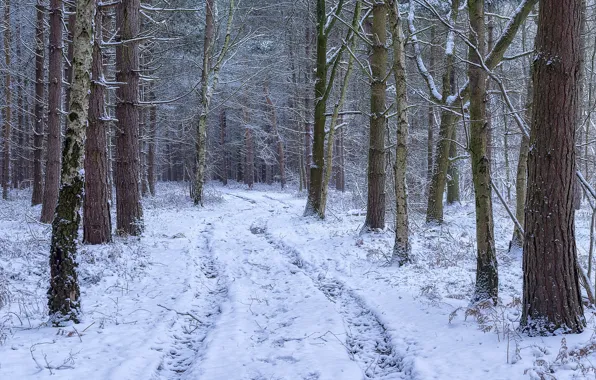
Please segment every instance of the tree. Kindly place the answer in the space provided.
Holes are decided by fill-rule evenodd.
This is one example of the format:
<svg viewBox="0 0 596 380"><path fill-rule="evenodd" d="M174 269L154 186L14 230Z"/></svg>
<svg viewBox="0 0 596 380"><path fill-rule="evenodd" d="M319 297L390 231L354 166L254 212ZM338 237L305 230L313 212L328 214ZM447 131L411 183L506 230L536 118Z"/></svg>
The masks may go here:
<svg viewBox="0 0 596 380"><path fill-rule="evenodd" d="M10 17L11 13L11 5L10 0L6 0L4 7L4 16L3 20L4 34L4 51L6 68L5 79L5 93L6 103L4 113L4 126L3 130L4 150L2 172L2 199L8 199L8 194L10 167L10 158L11 148L10 144L11 140L12 114L12 83L10 70L11 68L11 29L12 29Z"/></svg>
<svg viewBox="0 0 596 380"><path fill-rule="evenodd" d="M114 177L116 191L117 233L136 236L141 234L143 230L141 198L139 182L140 174L139 148L139 81L140 73L139 62L140 0L129 0L120 2L116 9L116 24L119 31L117 39L119 43L116 47L116 80L119 84L116 90L116 117L118 121L116 131L116 161Z"/></svg>
<svg viewBox="0 0 596 380"><path fill-rule="evenodd" d="M309 160L306 161L309 173L308 182L308 196L304 216L321 215L321 207L324 169L325 161L325 142L326 108L327 101L330 95L338 64L337 60L343 51L344 43L334 58L332 69L328 71L327 52L327 46L330 33L335 23L337 17L342 11L344 1L340 0L334 10L334 15L329 16L331 20L327 23L326 0L317 0L316 11L317 28L316 33L316 48L315 93L315 103L312 150L312 162L309 167ZM329 71L331 71L330 77L328 78Z"/></svg>
<svg viewBox="0 0 596 380"><path fill-rule="evenodd" d="M48 293L49 312L54 325L61 325L67 321L79 322L80 318L80 293L76 270L77 237L81 218L79 213L83 196L84 180L82 170L82 163L89 103L90 79L93 45L93 23L95 8L95 0L77 0L76 5L77 16L73 36L73 77L67 122L65 144L62 156L61 183L56 215L52 224L52 234L50 252L50 287Z"/></svg>
<svg viewBox="0 0 596 380"><path fill-rule="evenodd" d="M63 42L63 4L62 0L50 0L50 13L48 87L48 109L47 132L47 146L46 144L47 157L45 169L45 176L44 193L40 220L44 223L49 223L53 220L58 198L58 190L60 181L61 117L62 92L63 72L62 68Z"/></svg>
<svg viewBox="0 0 596 380"><path fill-rule="evenodd" d="M409 262L411 247L409 240L409 229L406 176L407 172L408 138L408 115L407 111L408 103L407 99L405 47L405 41L402 28L402 20L397 1L393 0L385 0L389 11L393 50L393 72L395 81L397 118L397 127L396 160L394 168L395 184L395 204L396 210L395 233L395 241L392 256L392 260L401 266Z"/></svg>
<svg viewBox="0 0 596 380"><path fill-rule="evenodd" d="M533 100L532 123L528 161L528 183L524 230L523 257L524 283L521 324L521 329L529 334L580 333L586 325L584 316L578 277L575 236L573 191L575 180L575 129L579 104L581 0L540 0L533 73Z"/></svg>
<svg viewBox="0 0 596 380"><path fill-rule="evenodd" d="M486 27L484 21L484 0L468 0L469 20L470 24L469 41L468 68L470 100L469 112L470 118L470 149L475 197L477 256L476 285L473 301L492 300L496 305L498 298L498 276L494 232L490 161L488 154L489 126L486 112L487 90L487 73L483 67L483 58L485 54Z"/></svg>
<svg viewBox="0 0 596 380"><path fill-rule="evenodd" d="M372 8L372 25L371 29L372 51L370 58L371 74L371 113L370 118L368 168L367 172L368 184L367 210L364 228L371 229L385 229L385 179L386 175L385 168L385 131L387 124L386 92L387 86L387 5L383 2L374 2Z"/></svg>
<svg viewBox="0 0 596 380"><path fill-rule="evenodd" d="M83 241L89 244L101 244L111 241L111 223L108 188L108 177L107 134L108 126L105 108L104 92L105 84L102 79L104 75L103 60L101 47L102 39L102 11L98 9L95 14L95 35L93 47L93 55L91 73L92 81L89 102L87 136L85 144L85 157L84 161L85 177L83 232Z"/></svg>
<svg viewBox="0 0 596 380"><path fill-rule="evenodd" d="M41 0L38 0L36 4L36 18L35 41L35 93L34 104L35 102L34 115L35 119L34 124L33 149L34 153L33 170L33 186L31 204L34 206L42 203L43 195L42 163L43 141L44 117L44 87L45 89L44 76L45 46L44 42L45 18L44 9Z"/></svg>
<svg viewBox="0 0 596 380"><path fill-rule="evenodd" d="M206 0L206 16L202 72L201 75L200 108L199 118L196 129L197 134L196 139L196 156L195 161L196 169L193 189L191 194L195 205L199 205L203 206L203 190L205 178L207 140L207 118L209 113L211 100L219 79L219 74L230 47L231 37L231 30L236 6L234 0L230 1L226 30L223 44L219 53L215 59L215 63L212 62L212 54L215 42L214 34L215 30L214 11L215 13L215 0Z"/></svg>

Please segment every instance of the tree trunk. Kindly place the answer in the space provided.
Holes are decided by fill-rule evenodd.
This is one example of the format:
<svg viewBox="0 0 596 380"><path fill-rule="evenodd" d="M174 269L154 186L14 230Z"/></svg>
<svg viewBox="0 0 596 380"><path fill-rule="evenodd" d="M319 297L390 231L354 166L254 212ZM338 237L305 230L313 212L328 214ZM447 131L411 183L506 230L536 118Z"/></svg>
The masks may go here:
<svg viewBox="0 0 596 380"><path fill-rule="evenodd" d="M245 141L246 159L244 171L244 183L247 185L249 189L252 189L254 182L254 151L253 142L252 129L250 125L248 125L249 121L248 109L244 105L243 110L243 118L245 125Z"/></svg>
<svg viewBox="0 0 596 380"><path fill-rule="evenodd" d="M50 0L50 7L49 66L48 73L49 77L48 82L48 98L47 143L46 147L47 151L47 158L45 170L45 176L44 193L40 220L44 223L48 223L52 222L54 215L58 198L58 190L60 181L61 139L61 111L62 89L63 73L62 69L63 31L63 4L62 0Z"/></svg>
<svg viewBox="0 0 596 380"><path fill-rule="evenodd" d="M525 220L525 209L527 189L528 162L529 144L529 140L526 136L522 135L520 144L516 177L516 219L522 227ZM532 62L528 61L529 69L529 78L526 83L525 115L524 116L527 125L531 125L532 121L533 97L533 85L532 81L533 71L533 67ZM523 247L523 232L515 225L512 239L510 243L509 250ZM525 28L522 32L522 45L525 50Z"/></svg>
<svg viewBox="0 0 596 380"><path fill-rule="evenodd" d="M484 0L468 0L470 30L469 39L476 48L470 48L468 56L469 61L468 70L470 93L470 149L475 196L477 255L477 265L475 293L473 297L473 302L491 300L496 304L498 299L498 277L494 230L490 161L488 154L488 139L489 131L486 117L487 95L487 73L481 66L485 51Z"/></svg>
<svg viewBox="0 0 596 380"><path fill-rule="evenodd" d="M321 209L321 201L323 181L324 155L325 139L326 111L327 71L327 46L328 36L325 29L326 25L326 11L325 0L317 0L317 28L315 96L314 131L312 147L312 163L308 158L308 142L307 147L306 165L308 188L308 197L304 216L318 215ZM309 127L307 127L307 136L308 138Z"/></svg>
<svg viewBox="0 0 596 380"><path fill-rule="evenodd" d="M303 162L304 174L304 187L310 190L310 173L313 157L313 125L311 121L312 98L305 92L304 101L305 112L304 133L304 158ZM312 69L311 60L312 56L311 37L311 29L310 25L306 27L306 35L305 54L306 58L305 67L305 73L304 78L306 87L310 89L310 84ZM319 40L317 37L317 58L319 58L318 54L319 44ZM317 3L317 11L321 5ZM325 51L326 49L326 37L325 39ZM323 0L323 8L325 8L324 2ZM317 12L317 17L321 16ZM318 75L316 81L319 77Z"/></svg>
<svg viewBox="0 0 596 380"><path fill-rule="evenodd" d="M385 142L385 131L387 127L386 107L387 49L386 45L387 7L385 3L378 2L373 4L372 13L372 27L371 31L373 44L370 60L372 77L371 84L371 114L370 119L368 169L367 174L368 182L367 213L364 228L369 229L385 229L385 223Z"/></svg>
<svg viewBox="0 0 596 380"><path fill-rule="evenodd" d="M529 334L580 333L586 325L580 291L576 251L573 194L576 167L575 156L575 130L579 104L580 48L581 0L540 0L533 79L534 87L532 121L528 162L528 185L524 228L525 232L523 250L524 287L520 327Z"/></svg>
<svg viewBox="0 0 596 380"><path fill-rule="evenodd" d="M429 101L428 110L427 140L427 183L430 183L432 177L433 165L433 158L434 136L435 124L434 105ZM433 24L431 27L431 42L429 62L429 70L433 70L435 66L435 46L436 30L436 26Z"/></svg>
<svg viewBox="0 0 596 380"><path fill-rule="evenodd" d="M220 160L221 164L219 169L219 176L221 181L224 186L227 186L228 180L228 162L226 142L226 132L227 123L226 114L226 110L222 109L220 113L220 144L219 148L220 152Z"/></svg>
<svg viewBox="0 0 596 380"><path fill-rule="evenodd" d="M457 137L457 127L455 124L452 128L452 132L449 150L449 154L450 160L448 169L447 174L448 179L447 182L447 199L446 197L447 204L453 204L460 201L460 186L459 161L456 159L457 155L457 145L456 141ZM455 117L453 121L454 125L456 122Z"/></svg>
<svg viewBox="0 0 596 380"><path fill-rule="evenodd" d="M156 182L156 148L157 140L156 142L157 134L157 108L155 105L151 105L149 112L149 130L148 153L147 157L148 163L147 177L149 189L149 191L152 196L155 196L156 192L155 188ZM153 102L156 98L156 97L152 87L149 92L149 99Z"/></svg>
<svg viewBox="0 0 596 380"><path fill-rule="evenodd" d="M4 7L4 17L3 21L4 33L4 50L6 70L5 77L5 95L6 103L4 113L4 126L3 130L4 148L4 153L2 171L2 198L8 200L10 166L12 114L12 91L11 68L11 22L10 18L11 14L11 5L10 0L6 0Z"/></svg>
<svg viewBox="0 0 596 380"><path fill-rule="evenodd" d="M35 104L34 112L35 116L33 143L33 186L31 204L34 206L42 203L43 195L42 162L44 119L44 89L45 85L44 80L45 45L44 41L45 19L44 8L41 0L38 0L36 4L36 11L35 50Z"/></svg>
<svg viewBox="0 0 596 380"><path fill-rule="evenodd" d="M284 144L280 134L279 134L277 122L277 117L275 107L270 97L269 92L266 84L264 88L266 102L270 109L270 115L272 127L272 131L271 132L276 141L277 159L280 172L280 176L281 188L284 189L286 184L285 171L285 159Z"/></svg>
<svg viewBox="0 0 596 380"><path fill-rule="evenodd" d="M455 115L450 111L446 110L442 110L441 115L438 140L436 144L436 153L434 157L434 164L432 177L429 186L429 192L426 219L427 223L442 223L443 219L443 197L445 190L448 169L451 144L451 139L454 134L456 119ZM445 69L442 79L442 91L443 107L447 106L447 99L455 89L455 82L453 73L454 69L454 35L450 30L447 40L445 51ZM451 7L451 24L455 25L458 15L460 0L453 0Z"/></svg>
<svg viewBox="0 0 596 380"><path fill-rule="evenodd" d="M138 236L143 232L141 197L139 182L140 176L139 145L139 114L138 110L139 96L139 41L134 39L139 37L140 0L128 0L120 3L116 10L116 24L119 31L117 40L123 43L116 46L116 82L123 83L116 88L116 107L115 111L117 120L116 137L116 160L114 180L116 191L117 230L119 234Z"/></svg>
<svg viewBox="0 0 596 380"><path fill-rule="evenodd" d="M405 40L402 29L402 20L399 11L397 0L386 0L389 9L391 30L393 42L393 70L395 81L397 117L398 117L397 126L396 160L394 169L395 181L396 212L395 231L395 241L393 251L392 260L400 266L410 262L411 246L409 240L409 228L407 196L407 157L408 151L407 147L408 137L407 91L405 49L404 44Z"/></svg>
<svg viewBox="0 0 596 380"><path fill-rule="evenodd" d="M84 160L85 178L83 233L83 242L90 244L102 244L111 241L111 230L110 201L108 191L108 166L107 147L108 141L104 94L102 55L101 47L102 35L102 11L97 10L94 23L96 27L93 49L93 56L91 73L92 79L88 115L87 138L85 144L85 156Z"/></svg>
<svg viewBox="0 0 596 380"><path fill-rule="evenodd" d="M89 102L90 80L89 72L91 71L92 57L93 23L95 7L95 0L77 0L77 20L74 32L74 40L73 79L66 132L65 146L63 152L60 193L54 220L52 226L52 235L50 253L50 288L48 292L49 314L54 325L61 325L67 321L80 322L80 293L77 280L76 263L78 229L80 222L80 210L83 193L84 180L82 170L82 162Z"/></svg>
<svg viewBox="0 0 596 380"><path fill-rule="evenodd" d="M449 123L449 119L457 119L449 110L443 109L441 113L441 122L439 134L439 139L437 143L433 175L429 189L429 195L426 220L430 223L443 223L443 195L445 188L449 159L449 137L454 124ZM484 65L492 71L502 60L507 49L511 44L518 30L538 0L522 0L507 25L505 31L495 43L495 47L484 60ZM446 70L443 77L443 92L442 96L443 108L457 105L454 103L467 102L469 95L470 85L464 87L458 97L453 97L446 84L446 79L449 79L453 64L453 51L446 53ZM459 0L453 0L451 11L451 23L454 24L459 6ZM453 47L452 39L448 46Z"/></svg>

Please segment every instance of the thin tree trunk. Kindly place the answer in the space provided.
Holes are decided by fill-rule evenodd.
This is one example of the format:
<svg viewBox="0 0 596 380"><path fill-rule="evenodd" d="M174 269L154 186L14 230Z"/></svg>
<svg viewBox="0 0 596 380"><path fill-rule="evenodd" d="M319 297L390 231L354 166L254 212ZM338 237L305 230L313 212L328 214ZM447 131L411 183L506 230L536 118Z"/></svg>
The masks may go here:
<svg viewBox="0 0 596 380"><path fill-rule="evenodd" d="M119 31L118 40L123 43L116 47L116 81L123 84L118 86L116 90L116 117L117 121L116 136L116 160L114 180L116 192L117 230L119 234L138 236L143 232L143 215L141 203L140 183L139 140L139 114L138 110L139 96L139 41L134 39L139 37L140 0L128 0L120 3L116 9L116 24Z"/></svg>
<svg viewBox="0 0 596 380"><path fill-rule="evenodd" d="M246 159L244 173L244 183L249 186L247 188L252 189L255 180L254 177L254 154L253 139L252 128L249 124L249 116L248 111L246 105L243 108L243 120L245 124L245 141Z"/></svg>
<svg viewBox="0 0 596 380"><path fill-rule="evenodd" d="M372 27L371 31L373 44L370 60L372 77L371 84L371 114L370 119L368 169L367 174L368 182L367 213L364 228L369 229L385 229L385 223L385 142L385 131L387 127L386 107L387 49L386 45L387 7L385 3L378 2L373 4L372 11Z"/></svg>
<svg viewBox="0 0 596 380"><path fill-rule="evenodd" d="M63 38L63 5L62 0L50 0L50 20L48 84L48 96L47 143L46 147L47 153L47 159L45 169L45 176L44 193L40 220L44 223L50 223L53 219L58 199L58 191L60 180L61 140L61 107L63 72L62 70Z"/></svg>
<svg viewBox="0 0 596 380"><path fill-rule="evenodd" d="M311 122L310 114L312 107L312 101L308 93L305 93L304 98L305 115L304 120L304 157L303 164L305 176L304 177L304 186L306 189L310 189L310 173L313 157L313 126ZM311 29L310 25L306 27L306 36L305 53L306 59L304 80L307 88L310 88L310 82L312 70L311 63L312 54L311 39ZM317 38L317 44L320 43ZM326 48L326 39L325 41L325 50Z"/></svg>
<svg viewBox="0 0 596 380"><path fill-rule="evenodd" d="M5 75L5 95L6 103L4 113L4 126L3 130L4 148L4 153L2 171L2 199L8 199L10 167L12 114L12 94L11 65L11 22L10 18L11 14L11 4L10 0L5 0L3 25L4 29L4 50L6 70Z"/></svg>
<svg viewBox="0 0 596 380"><path fill-rule="evenodd" d="M529 138L522 134L520 145L516 175L516 218L521 226L524 226L525 216L525 206L526 202L527 186L529 142ZM533 71L531 62L528 62L529 70L528 78L526 84L525 115L524 115L527 125L531 125L532 121L533 97L533 80L532 82ZM509 251L523 248L523 232L515 225L512 239L509 246ZM522 29L522 44L525 50L526 31Z"/></svg>
<svg viewBox="0 0 596 380"><path fill-rule="evenodd" d="M228 180L228 161L227 154L226 137L227 129L226 131L227 123L226 114L226 110L222 109L220 113L220 144L219 148L220 152L220 160L221 164L219 169L219 176L221 181L224 186L227 186Z"/></svg>
<svg viewBox="0 0 596 380"><path fill-rule="evenodd" d="M80 322L80 293L77 279L76 262L78 230L81 218L79 213L83 196L84 180L82 170L82 162L89 102L90 78L92 59L93 23L95 7L95 0L77 0L77 11L78 15L74 33L74 51L73 70L74 74L63 155L59 197L55 218L52 225L52 235L50 251L50 288L48 292L49 314L54 325L61 325L67 321Z"/></svg>
<svg viewBox="0 0 596 380"><path fill-rule="evenodd" d="M410 262L411 246L409 240L409 228L407 194L407 170L408 138L407 87L405 51L405 40L402 29L402 20L399 11L397 0L386 0L389 10L391 31L393 42L393 69L396 90L397 128L396 159L394 170L395 180L396 213L395 230L395 240L392 258L394 262L401 266Z"/></svg>
<svg viewBox="0 0 596 380"><path fill-rule="evenodd" d="M41 1L42 0L38 0L36 4L35 56L35 109L34 107L35 118L33 142L33 153L34 157L33 164L33 186L31 204L34 206L42 203L43 195L42 162L44 119L44 89L45 85L44 78L45 45L44 41L45 19L44 8Z"/></svg>
<svg viewBox="0 0 596 380"><path fill-rule="evenodd" d="M149 191L152 196L155 196L156 192L155 185L156 187L156 148L157 140L156 142L157 134L157 108L155 105L151 105L149 111L149 130L148 153L147 157L148 163L147 178L149 187ZM150 101L155 101L156 97L151 83L150 85L149 97Z"/></svg>
<svg viewBox="0 0 596 380"><path fill-rule="evenodd" d="M468 56L469 61L468 72L470 87L470 148L472 167L472 172L475 194L477 257L476 286L473 302L491 300L496 304L498 300L498 277L494 230L490 161L488 154L488 144L490 131L486 117L487 77L486 71L480 66L485 54L485 39L486 35L484 19L484 0L468 0L470 31L469 38L476 48L470 48Z"/></svg>
<svg viewBox="0 0 596 380"><path fill-rule="evenodd" d="M533 62L533 82L534 90L530 150L528 160L528 186L525 217L523 254L524 286L520 327L529 334L579 333L586 327L580 290L575 235L575 213L573 205L573 193L576 169L575 154L575 132L579 106L580 44L581 0L540 0L536 49L538 53Z"/></svg>
<svg viewBox="0 0 596 380"><path fill-rule="evenodd" d="M459 162L456 158L457 156L457 145L456 141L457 137L457 126L453 126L449 150L449 155L450 159L449 166L447 173L448 180L447 181L447 195L446 200L447 204L454 204L460 201L460 185ZM456 123L455 117L452 122Z"/></svg>
<svg viewBox="0 0 596 380"><path fill-rule="evenodd" d="M328 71L327 62L327 46L328 36L325 29L326 23L326 11L325 0L317 0L317 5L316 18L317 16L316 51L315 106L314 119L314 133L312 147L312 163L309 159L309 142L306 142L306 167L308 187L308 197L304 216L317 215L321 207L321 198L323 181L324 151L325 142L326 108L327 75ZM308 125L307 130L307 138L310 130Z"/></svg>
<svg viewBox="0 0 596 380"><path fill-rule="evenodd" d="M88 122L85 146L84 168L86 173L85 178L83 231L83 242L90 244L102 244L111 241L111 229L110 202L108 190L108 160L107 151L108 140L104 93L103 72L101 44L102 40L102 11L98 10L95 16L94 24L96 28L93 49L92 70L91 68L92 81L89 101ZM99 3L102 0L95 0Z"/></svg>
<svg viewBox="0 0 596 380"><path fill-rule="evenodd" d="M265 85L264 89L266 102L270 109L270 113L272 128L271 132L276 141L277 159L280 172L280 176L281 188L284 189L286 184L285 169L285 159L284 144L280 134L279 134L277 122L277 117L275 107L270 97L268 87Z"/></svg>
<svg viewBox="0 0 596 380"><path fill-rule="evenodd" d="M441 223L443 220L443 197L447 180L451 142L454 132L456 121L455 115L450 111L441 110L441 115L438 140L436 144L436 153L434 157L434 164L432 177L429 186L429 191L426 220L429 223ZM447 106L446 99L454 92L455 82L453 73L454 69L454 32L449 30L445 51L445 69L442 79L442 92L443 106ZM453 0L451 6L451 24L455 25L458 17L460 0ZM413 7L413 2L410 2L410 7Z"/></svg>
<svg viewBox="0 0 596 380"><path fill-rule="evenodd" d="M321 202L319 212L320 218L325 218L326 207L328 196L329 182L331 178L333 163L333 153L335 130L337 127L338 120L340 120L339 113L344 104L351 74L353 69L354 59L352 55L349 56L347 68L342 81L339 92L339 97L334 107L329 128L327 135L327 140L326 163L322 187ZM351 29L357 30L360 20L361 6L361 2L357 1L355 6ZM355 34L349 34L345 41L346 44L350 44L350 50L355 50L356 42Z"/></svg>
<svg viewBox="0 0 596 380"><path fill-rule="evenodd" d="M433 104L429 102L428 109L428 115L427 138L427 183L430 183L432 177L433 165L433 155L434 139L435 121L434 108ZM431 27L431 42L429 62L429 69L433 70L435 66L435 48L434 41L436 37L436 26L433 24Z"/></svg>

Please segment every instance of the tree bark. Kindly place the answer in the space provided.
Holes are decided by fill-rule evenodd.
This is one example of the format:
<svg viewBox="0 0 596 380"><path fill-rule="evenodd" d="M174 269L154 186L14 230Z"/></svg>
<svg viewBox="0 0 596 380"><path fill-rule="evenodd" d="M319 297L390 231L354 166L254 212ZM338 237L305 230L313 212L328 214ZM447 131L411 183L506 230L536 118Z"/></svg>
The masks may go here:
<svg viewBox="0 0 596 380"><path fill-rule="evenodd" d="M44 8L41 1L42 0L38 0L36 4L36 19L35 42L35 97L34 101L35 105L34 112L35 118L33 142L33 184L31 204L34 206L42 203L43 195L42 162L44 119L44 89L45 85L44 78L45 44L44 42L45 18Z"/></svg>
<svg viewBox="0 0 596 380"><path fill-rule="evenodd" d="M579 102L579 90L581 0L540 0L533 79L534 92L533 99L532 124L528 162L528 186L524 230L523 258L524 286L520 328L531 335L582 332L586 324L580 291L576 251L573 194L576 167L575 156L575 131Z"/></svg>
<svg viewBox="0 0 596 380"><path fill-rule="evenodd" d="M95 15L94 25L96 26L93 48L93 53L91 73L92 81L89 102L87 134L86 135L84 164L85 174L84 208L83 229L83 242L90 244L102 244L111 241L111 229L110 202L108 190L108 166L107 147L108 141L107 131L108 125L106 121L103 75L103 60L101 48L102 36L102 13L99 9ZM94 0L98 3L102 0Z"/></svg>
<svg viewBox="0 0 596 380"><path fill-rule="evenodd" d="M78 229L80 222L80 210L83 193L84 180L82 170L82 162L89 102L90 78L92 59L93 24L95 0L77 0L77 20L74 33L73 79L63 154L60 191L56 214L52 226L52 235L50 253L50 288L48 292L49 314L54 325L61 325L67 321L80 322L80 292L77 280L76 263Z"/></svg>
<svg viewBox="0 0 596 380"><path fill-rule="evenodd" d="M148 164L147 177L150 195L155 196L156 194L156 166L157 124L157 108L155 105L151 105L149 112L149 131L148 152L147 156ZM149 99L154 101L156 98L153 88L151 86L149 93Z"/></svg>
<svg viewBox="0 0 596 380"><path fill-rule="evenodd" d="M308 197L304 216L318 215L321 208L321 201L323 181L324 155L325 139L326 111L327 75L328 71L327 64L327 48L328 36L325 29L326 23L326 9L325 0L317 0L317 11L316 15L317 19L316 68L315 91L314 134L312 141L312 163L308 159L308 148L305 165L306 165L308 188Z"/></svg>
<svg viewBox="0 0 596 380"><path fill-rule="evenodd" d="M458 126L454 125L451 129L452 134L450 140L449 154L450 160L448 169L447 174L448 179L447 182L447 199L446 197L447 204L454 204L460 201L460 184L459 163L457 159L457 145L456 141L457 137L457 127ZM456 121L454 117L453 122L455 125Z"/></svg>
<svg viewBox="0 0 596 380"><path fill-rule="evenodd" d="M367 210L364 228L369 229L385 229L385 223L385 142L385 131L387 127L386 107L387 49L386 45L387 7L384 2L375 2L372 8L372 27L371 31L373 44L370 60L372 77L371 84L371 109L369 138L368 172L367 170L368 184Z"/></svg>
<svg viewBox="0 0 596 380"><path fill-rule="evenodd" d="M61 139L61 110L63 71L62 69L63 39L63 4L62 0L50 0L50 20L48 84L48 96L47 143L46 147L47 151L47 159L45 169L45 176L44 193L40 220L44 223L49 223L53 220L58 198L58 190L60 181Z"/></svg>
<svg viewBox="0 0 596 380"><path fill-rule="evenodd" d="M221 181L224 186L227 186L228 180L228 162L226 141L227 125L226 110L222 109L220 113L220 143L219 141L220 161L219 176Z"/></svg>
<svg viewBox="0 0 596 380"><path fill-rule="evenodd" d="M117 230L118 234L138 236L143 232L143 215L141 203L140 182L139 135L139 114L138 110L139 96L139 41L134 39L139 37L140 0L127 0L120 3L116 9L116 23L119 33L116 40L122 43L116 46L116 82L123 83L116 88L116 107L115 111L117 120L116 137L116 160L114 178L116 192Z"/></svg>
<svg viewBox="0 0 596 380"><path fill-rule="evenodd" d="M475 292L472 302L492 300L495 306L498 300L498 275L494 233L490 159L488 155L489 125L486 117L487 97L487 73L481 66L485 51L486 28L484 21L484 0L468 0L470 30L469 39L475 47L469 48L468 61L469 59L468 70L470 94L470 148L475 198L477 253L477 266Z"/></svg>
<svg viewBox="0 0 596 380"><path fill-rule="evenodd" d="M411 246L409 240L409 228L407 194L407 173L408 135L407 88L405 50L404 44L405 40L402 29L402 20L399 11L397 0L385 0L389 9L391 30L393 42L393 70L395 81L396 94L397 124L396 163L394 168L396 205L395 238L392 260L400 266L410 262Z"/></svg>

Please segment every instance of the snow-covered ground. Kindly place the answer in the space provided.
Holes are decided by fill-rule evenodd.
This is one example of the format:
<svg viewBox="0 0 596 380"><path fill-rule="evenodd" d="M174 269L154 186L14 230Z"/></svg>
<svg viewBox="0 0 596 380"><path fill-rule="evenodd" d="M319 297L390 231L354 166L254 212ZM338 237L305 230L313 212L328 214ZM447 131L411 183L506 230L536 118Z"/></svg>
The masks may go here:
<svg viewBox="0 0 596 380"><path fill-rule="evenodd" d="M98 247L82 246L79 257L84 319L81 324L60 329L46 326L46 289L48 281L49 226L35 222L40 209L28 207L28 193L15 193L11 201L0 202L0 379L204 379L209 380L312 379L566 379L595 377L596 325L592 311L585 311L590 324L584 334L532 339L516 333L521 293L521 255L506 253L512 225L499 207L496 217L499 258L501 307L482 305L468 309L475 278L475 243L473 203L446 208L446 223L441 227L427 227L418 214L412 217L414 263L403 268L386 266L393 242L392 232L359 235L364 216L352 211L352 196L333 193L327 221L302 217L305 199L294 190L280 191L274 187L258 187L250 191L239 185L210 185L206 208L193 208L183 186L162 183L157 197L145 201L146 231L142 238L116 239L114 243ZM579 211L578 227L580 254L585 255L589 214Z"/></svg>

